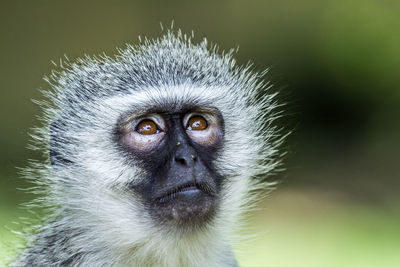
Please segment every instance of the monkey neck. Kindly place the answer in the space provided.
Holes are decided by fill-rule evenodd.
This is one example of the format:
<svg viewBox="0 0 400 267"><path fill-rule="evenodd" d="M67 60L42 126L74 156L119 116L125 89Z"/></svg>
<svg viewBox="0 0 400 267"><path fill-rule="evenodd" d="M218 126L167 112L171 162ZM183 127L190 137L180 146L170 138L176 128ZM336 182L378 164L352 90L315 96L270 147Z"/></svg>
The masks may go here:
<svg viewBox="0 0 400 267"><path fill-rule="evenodd" d="M150 233L148 238L141 238L129 243L123 242L119 237L100 232L95 225L88 224L84 226L78 222L74 222L74 217L66 216L57 219L47 224L42 232L38 233L32 245L24 251L15 266L46 266L54 264L80 266L238 266L229 245L217 230L211 228L201 232L177 236L170 234L157 237Z"/></svg>

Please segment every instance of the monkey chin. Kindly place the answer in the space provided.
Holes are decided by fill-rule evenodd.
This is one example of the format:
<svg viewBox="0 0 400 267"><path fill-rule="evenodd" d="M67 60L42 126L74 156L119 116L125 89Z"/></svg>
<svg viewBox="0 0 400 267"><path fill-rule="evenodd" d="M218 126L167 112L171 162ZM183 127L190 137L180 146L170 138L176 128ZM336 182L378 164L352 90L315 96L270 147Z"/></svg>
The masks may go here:
<svg viewBox="0 0 400 267"><path fill-rule="evenodd" d="M217 207L217 201L216 196L210 194L198 188L190 187L168 195L154 202L152 206L151 211L162 225L172 227L177 227L188 230L198 229L206 226L208 222L212 219Z"/></svg>

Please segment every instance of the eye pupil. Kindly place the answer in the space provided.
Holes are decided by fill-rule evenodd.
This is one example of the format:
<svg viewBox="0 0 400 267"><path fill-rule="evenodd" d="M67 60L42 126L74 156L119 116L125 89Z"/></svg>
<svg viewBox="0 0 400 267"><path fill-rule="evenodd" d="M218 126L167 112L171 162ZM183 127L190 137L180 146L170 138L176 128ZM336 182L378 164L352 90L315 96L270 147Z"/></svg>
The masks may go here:
<svg viewBox="0 0 400 267"><path fill-rule="evenodd" d="M156 124L151 120L144 120L138 124L137 129L136 131L141 134L146 135L150 135L155 134L159 131Z"/></svg>
<svg viewBox="0 0 400 267"><path fill-rule="evenodd" d="M188 122L187 129L190 130L203 130L207 128L207 124L206 120L202 117L200 116L193 116Z"/></svg>

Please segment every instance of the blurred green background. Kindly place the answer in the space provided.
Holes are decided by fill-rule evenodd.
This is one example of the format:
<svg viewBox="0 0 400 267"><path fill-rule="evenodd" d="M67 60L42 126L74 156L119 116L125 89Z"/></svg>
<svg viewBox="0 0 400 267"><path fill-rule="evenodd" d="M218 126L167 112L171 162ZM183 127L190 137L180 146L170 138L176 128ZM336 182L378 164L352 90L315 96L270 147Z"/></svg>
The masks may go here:
<svg viewBox="0 0 400 267"><path fill-rule="evenodd" d="M249 227L242 233L250 238L236 245L239 261L244 266L400 266L400 141L400 0L346 0L324 1L318 0L172 1L4 1L0 2L0 91L0 117L2 129L0 136L0 265L4 264L6 256L11 253L15 236L8 230L22 227L12 223L31 214L17 206L33 197L15 188L25 188L29 185L19 177L17 167L25 167L29 158L40 159L40 154L26 149L29 139L28 130L39 123L36 117L41 111L30 99L43 99L38 90L49 88L41 78L53 69L52 60L56 62L66 54L71 60L86 54L93 55L102 53L113 54L127 43L138 43L138 35L153 37L161 35L160 22L168 26L174 19L175 27L189 33L193 30L198 41L204 36L224 49L240 46L236 57L241 65L251 60L257 70L271 67L269 77L282 93L282 99L288 102L288 116L281 122L295 129L286 146L290 153L286 160L287 171L275 179L281 181L279 188L260 204L260 209L248 215Z"/></svg>

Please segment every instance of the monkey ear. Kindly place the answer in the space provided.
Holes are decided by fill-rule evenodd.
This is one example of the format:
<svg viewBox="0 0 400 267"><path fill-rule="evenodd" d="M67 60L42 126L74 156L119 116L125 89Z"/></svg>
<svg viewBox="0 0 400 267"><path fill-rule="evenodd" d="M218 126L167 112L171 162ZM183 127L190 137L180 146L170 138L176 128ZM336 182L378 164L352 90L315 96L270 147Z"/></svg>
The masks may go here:
<svg viewBox="0 0 400 267"><path fill-rule="evenodd" d="M66 159L62 152L65 139L63 139L60 135L63 124L58 120L56 120L51 123L49 128L50 134L50 144L49 153L50 161L52 166L59 165L63 165L72 163L73 162L67 159Z"/></svg>

